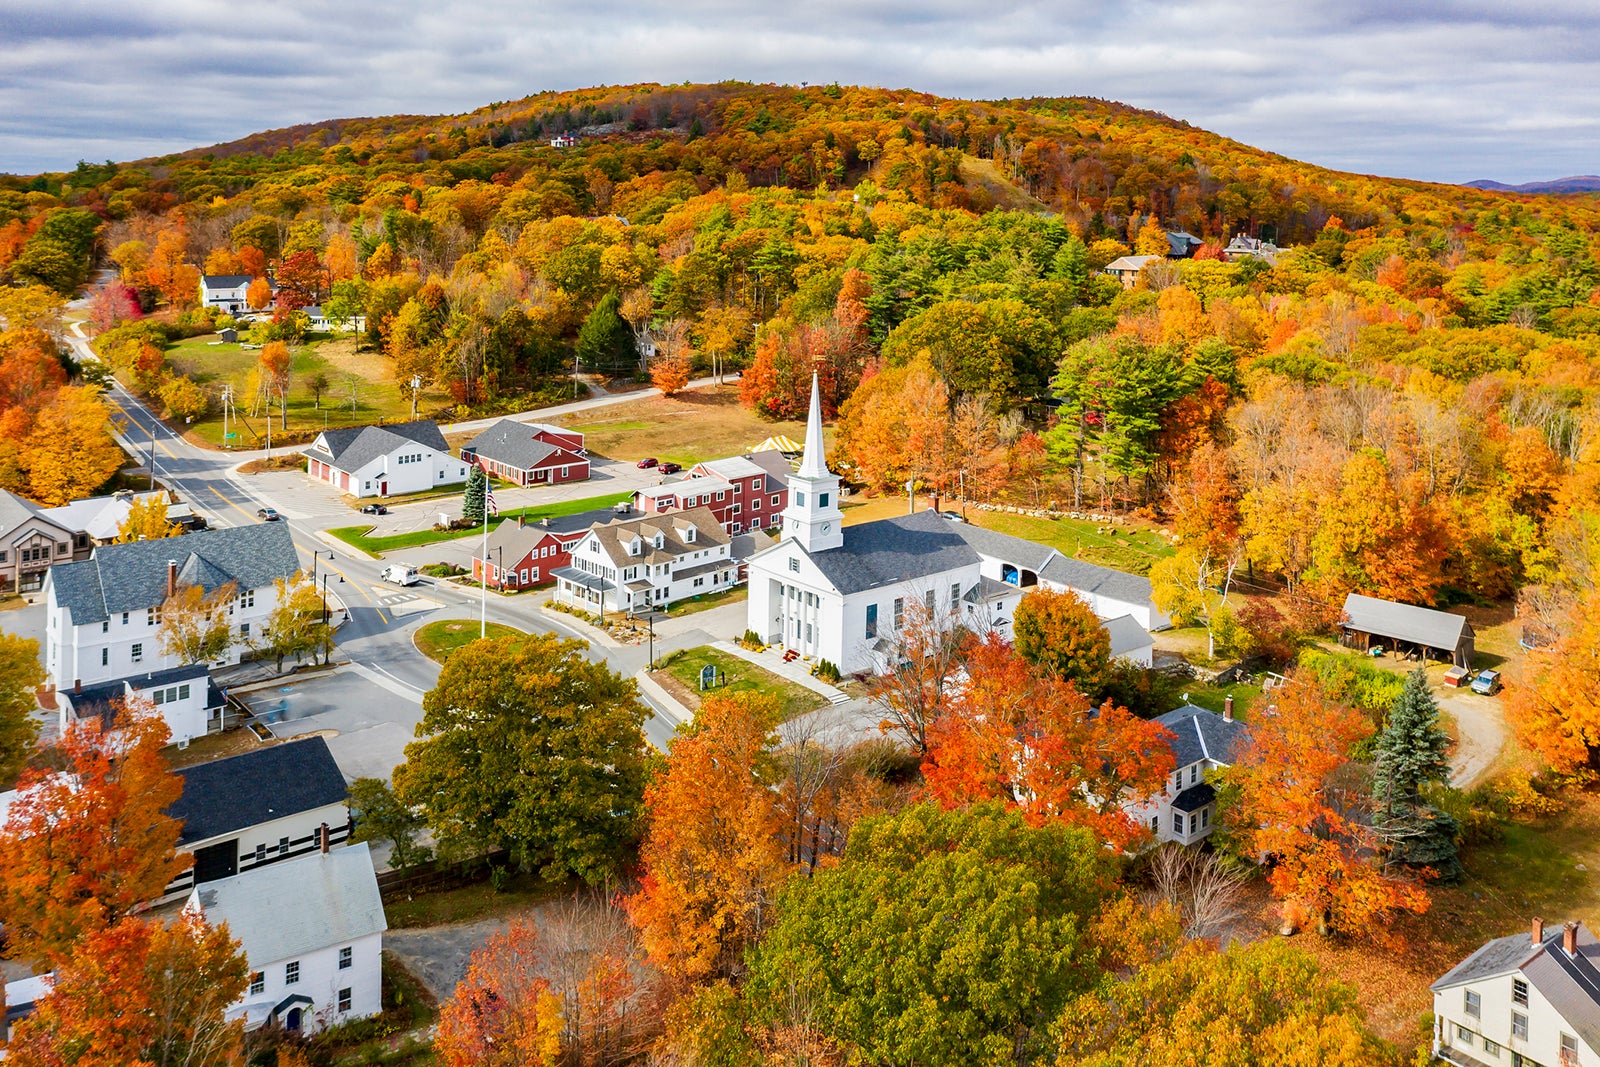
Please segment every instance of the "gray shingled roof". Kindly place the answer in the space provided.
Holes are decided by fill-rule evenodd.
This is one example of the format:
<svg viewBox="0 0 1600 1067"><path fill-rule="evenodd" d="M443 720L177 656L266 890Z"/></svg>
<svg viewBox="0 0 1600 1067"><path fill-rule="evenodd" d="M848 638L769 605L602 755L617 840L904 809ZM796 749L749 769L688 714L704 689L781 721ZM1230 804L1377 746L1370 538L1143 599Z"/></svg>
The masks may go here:
<svg viewBox="0 0 1600 1067"><path fill-rule="evenodd" d="M1453 651L1468 631L1468 620L1463 616L1352 593L1346 599L1341 624L1351 629L1370 634L1393 638L1441 650Z"/></svg>
<svg viewBox="0 0 1600 1067"><path fill-rule="evenodd" d="M533 438L538 428L507 419L503 419L472 439L463 449L483 458L489 459L519 470L529 470L558 450L556 446Z"/></svg>
<svg viewBox="0 0 1600 1067"><path fill-rule="evenodd" d="M208 922L215 926L226 923L231 934L238 939L252 970L322 949L343 945L388 929L369 846L363 842L260 867L239 875L202 884L195 891Z"/></svg>
<svg viewBox="0 0 1600 1067"><path fill-rule="evenodd" d="M56 604L69 608L73 625L93 624L123 611L141 611L161 605L167 597L167 561L177 561L181 573L207 579L199 584L209 592L227 581L234 581L241 591L269 586L277 578L290 576L300 567L291 532L286 523L264 523L255 525L200 531L177 538L98 546L89 560L56 564L47 576Z"/></svg>
<svg viewBox="0 0 1600 1067"><path fill-rule="evenodd" d="M203 275L201 280L204 288L211 289L231 289L249 285L254 280L252 275Z"/></svg>
<svg viewBox="0 0 1600 1067"><path fill-rule="evenodd" d="M6 490L0 490L0 532L9 531L29 518L40 514L42 510L38 505Z"/></svg>
<svg viewBox="0 0 1600 1067"><path fill-rule="evenodd" d="M1147 604L1151 602L1152 586L1148 578L1070 558L1058 554L1048 562L1040 573L1042 578L1065 586L1128 603Z"/></svg>
<svg viewBox="0 0 1600 1067"><path fill-rule="evenodd" d="M1016 566L1039 573L1051 559L1060 554L1053 548L1018 537L983 528L971 523L951 523L947 520L942 520L955 528L955 532L981 555L1003 560Z"/></svg>
<svg viewBox="0 0 1600 1067"><path fill-rule="evenodd" d="M183 822L179 843L190 845L272 820L346 801L346 783L323 737L317 736L253 750L234 756L177 770L183 781L183 793L166 813Z"/></svg>
<svg viewBox="0 0 1600 1067"><path fill-rule="evenodd" d="M409 444L419 445L448 454L448 445L436 423L431 420L418 420L414 422L324 430L314 444L303 450L304 454L320 458L329 456L334 466L347 472L358 470L374 460Z"/></svg>
<svg viewBox="0 0 1600 1067"><path fill-rule="evenodd" d="M1173 800L1172 805L1173 809L1186 813L1198 811L1215 800L1215 789L1210 785L1203 782L1182 790Z"/></svg>
<svg viewBox="0 0 1600 1067"><path fill-rule="evenodd" d="M1152 645L1153 639L1149 633L1132 615L1125 615L1102 622L1102 628L1107 631L1110 642L1110 654L1114 657Z"/></svg>
<svg viewBox="0 0 1600 1067"><path fill-rule="evenodd" d="M1518 972L1549 1001L1565 1021L1592 1048L1600 1048L1600 945L1582 922L1577 928L1577 958L1568 956L1563 946L1564 930L1561 924L1547 924L1541 944L1533 945L1529 931L1489 941L1431 985L1432 992Z"/></svg>
<svg viewBox="0 0 1600 1067"><path fill-rule="evenodd" d="M841 595L893 585L979 563L977 552L951 527L956 525L929 511L843 527L843 546L807 554Z"/></svg>
<svg viewBox="0 0 1600 1067"><path fill-rule="evenodd" d="M221 692L209 681L209 668L205 663L180 666L87 686L76 692L62 691L60 697L69 701L74 715L78 719L98 718L108 730L113 724L113 702L127 697L129 687L141 693L163 686L184 682L204 681L208 698L217 698L215 704L208 699L207 708L221 706Z"/></svg>
<svg viewBox="0 0 1600 1067"><path fill-rule="evenodd" d="M1238 720L1228 721L1218 714L1191 704L1186 704L1152 720L1173 732L1174 738L1170 744L1176 759L1176 765L1181 768L1207 758L1225 765L1232 763L1239 747L1248 736L1248 727Z"/></svg>

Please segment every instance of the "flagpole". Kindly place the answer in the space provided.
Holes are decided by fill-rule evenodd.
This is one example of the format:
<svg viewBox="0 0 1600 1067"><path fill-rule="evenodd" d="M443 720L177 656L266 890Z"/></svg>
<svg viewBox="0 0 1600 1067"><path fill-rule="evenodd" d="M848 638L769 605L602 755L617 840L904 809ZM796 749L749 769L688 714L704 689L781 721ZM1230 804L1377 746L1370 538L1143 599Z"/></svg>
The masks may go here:
<svg viewBox="0 0 1600 1067"><path fill-rule="evenodd" d="M480 639L486 638L486 615L488 571L488 541L489 523L488 492L487 481L485 481L484 505L483 510L484 521L483 534L483 560L480 568L481 590Z"/></svg>

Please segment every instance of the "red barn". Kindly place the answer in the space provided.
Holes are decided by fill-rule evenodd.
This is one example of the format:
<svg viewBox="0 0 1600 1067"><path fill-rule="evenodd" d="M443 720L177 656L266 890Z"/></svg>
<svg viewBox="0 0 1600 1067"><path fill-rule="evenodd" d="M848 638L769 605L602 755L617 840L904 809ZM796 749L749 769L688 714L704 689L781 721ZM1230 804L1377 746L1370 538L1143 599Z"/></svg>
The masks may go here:
<svg viewBox="0 0 1600 1067"><path fill-rule="evenodd" d="M462 448L462 458L483 468L486 474L522 485L554 484L589 479L590 463L581 433L552 425L533 423L526 424L507 419L502 420L481 433Z"/></svg>

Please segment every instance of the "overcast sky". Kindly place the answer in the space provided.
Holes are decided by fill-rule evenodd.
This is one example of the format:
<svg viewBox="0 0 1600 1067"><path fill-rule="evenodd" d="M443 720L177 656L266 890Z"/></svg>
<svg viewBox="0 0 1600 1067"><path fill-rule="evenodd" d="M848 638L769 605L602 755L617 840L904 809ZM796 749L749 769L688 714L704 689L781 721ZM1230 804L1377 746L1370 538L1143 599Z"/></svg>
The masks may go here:
<svg viewBox="0 0 1600 1067"><path fill-rule="evenodd" d="M5 0L0 6L0 172L71 168L79 159L120 161L226 141L261 130L329 118L404 113L454 113L544 90L645 81L838 81L969 97L1094 95L1156 110L1269 150L1340 169L1451 182L1487 177L1514 182L1600 172L1600 5L1592 0L1199 0L1188 2L900 0L633 0L235 0Z"/></svg>

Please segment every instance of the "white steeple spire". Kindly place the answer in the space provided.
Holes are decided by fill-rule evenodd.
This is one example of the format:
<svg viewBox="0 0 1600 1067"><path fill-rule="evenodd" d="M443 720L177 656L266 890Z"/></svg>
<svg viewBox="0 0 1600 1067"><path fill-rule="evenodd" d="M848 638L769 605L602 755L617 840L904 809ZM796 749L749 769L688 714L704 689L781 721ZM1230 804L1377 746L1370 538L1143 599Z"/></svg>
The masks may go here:
<svg viewBox="0 0 1600 1067"><path fill-rule="evenodd" d="M827 469L822 429L819 383L814 372L803 459L799 469L789 480L789 502L783 514L783 532L809 552L825 551L843 545L842 514L839 505L839 478Z"/></svg>
<svg viewBox="0 0 1600 1067"><path fill-rule="evenodd" d="M819 384L817 374L814 370L811 391L809 411L802 463L798 472L801 477L812 478L826 477L829 473L826 463L825 445L823 439Z"/></svg>

